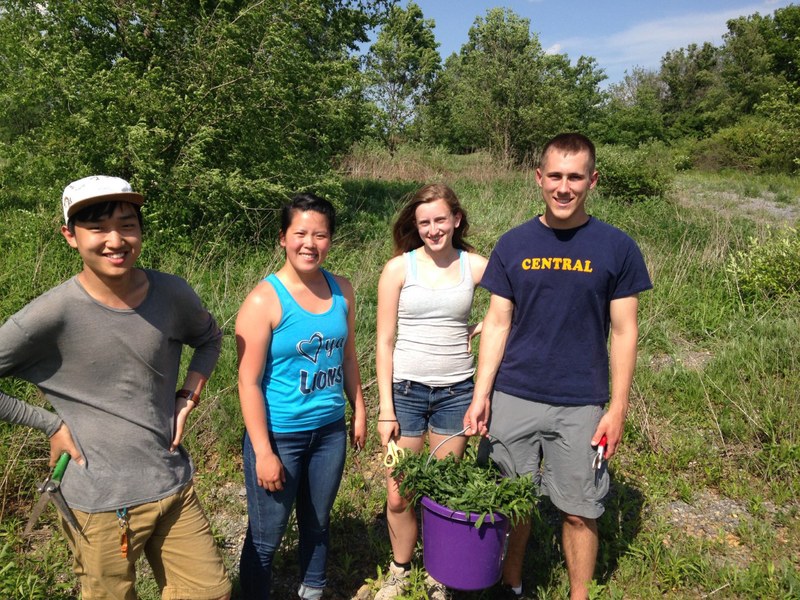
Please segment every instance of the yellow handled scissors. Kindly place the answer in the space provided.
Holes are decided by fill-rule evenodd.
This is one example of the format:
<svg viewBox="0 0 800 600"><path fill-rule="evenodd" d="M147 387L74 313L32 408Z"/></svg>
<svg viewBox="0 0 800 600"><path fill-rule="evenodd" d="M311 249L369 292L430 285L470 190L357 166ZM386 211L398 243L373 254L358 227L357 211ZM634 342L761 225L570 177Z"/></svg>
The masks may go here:
<svg viewBox="0 0 800 600"><path fill-rule="evenodd" d="M390 440L387 445L387 452L383 462L384 466L388 468L392 468L396 466L399 460L405 456L405 449L398 447L394 440Z"/></svg>

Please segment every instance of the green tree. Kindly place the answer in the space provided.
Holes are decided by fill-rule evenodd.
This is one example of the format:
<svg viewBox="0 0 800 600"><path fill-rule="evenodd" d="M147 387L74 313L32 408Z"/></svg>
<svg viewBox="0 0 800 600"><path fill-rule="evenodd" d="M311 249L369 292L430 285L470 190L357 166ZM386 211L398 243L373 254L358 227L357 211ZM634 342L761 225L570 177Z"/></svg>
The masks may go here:
<svg viewBox="0 0 800 600"><path fill-rule="evenodd" d="M800 172L800 83L787 83L763 95L756 109L756 116L766 120L773 125L769 129L774 132L774 138L770 140L769 150L770 154L764 161L772 170L788 172Z"/></svg>
<svg viewBox="0 0 800 600"><path fill-rule="evenodd" d="M800 55L800 6L791 6L777 10L773 16L750 15L728 21L723 45L718 48L706 43L701 49L695 45L667 54L662 61L660 76L668 91L661 106L669 138L691 137L700 139L691 149L693 163L706 168L732 167L749 171L785 172L795 170L797 135L795 101L797 96L798 78L796 65Z"/></svg>
<svg viewBox="0 0 800 600"><path fill-rule="evenodd" d="M702 45L691 44L686 48L668 52L661 60L660 78L667 89L662 103L664 119L670 137L701 136L707 135L732 120L726 102L727 92L722 81L720 62L720 50L709 42Z"/></svg>
<svg viewBox="0 0 800 600"><path fill-rule="evenodd" d="M608 91L609 99L597 124L589 129L599 141L614 144L622 144L635 148L641 143L653 140L664 140L665 132L662 111L662 104L665 93L664 85L656 72L637 67L627 73L621 82L611 85Z"/></svg>
<svg viewBox="0 0 800 600"><path fill-rule="evenodd" d="M784 77L775 71L774 57L768 45L767 37L773 29L772 17L764 17L757 14L747 17L741 17L727 22L728 31L724 36L724 44L721 49L721 74L728 90L728 103L737 115L751 114L761 97L784 81Z"/></svg>
<svg viewBox="0 0 800 600"><path fill-rule="evenodd" d="M773 16L756 14L729 20L721 47L716 47L709 43L700 46L693 44L684 49L668 52L663 58L659 75L666 89L662 104L662 112L669 137L674 139L688 136L698 138L708 137L725 128L729 137L737 122L754 114L761 99L786 83L800 80L796 66L800 56L800 6L793 5L776 11ZM754 128L752 118L747 128Z"/></svg>
<svg viewBox="0 0 800 600"><path fill-rule="evenodd" d="M564 67L565 78L569 93L567 97L568 103L565 115L568 119L569 128L578 131L589 131L592 125L599 118L602 107L606 100L608 95L600 90L600 84L608 78L599 66L595 58L591 57L580 56L573 67L568 64Z"/></svg>
<svg viewBox="0 0 800 600"><path fill-rule="evenodd" d="M452 115L459 129L470 135L476 145L492 149L506 159L512 159L523 120L520 111L536 104L537 89L536 82L543 74L544 54L538 39L530 34L530 21L522 18L509 10L493 9L488 11L485 18L478 17L469 31L467 44L462 48L460 65L462 75L458 83L457 109Z"/></svg>
<svg viewBox="0 0 800 600"><path fill-rule="evenodd" d="M385 3L342 0L295 0L162 2L157 0L52 0L42 3L20 0L6 0L0 20L0 174L0 201L23 205L58 196L66 181L95 172L122 175L147 194L151 231L188 232L205 224L215 229L227 221L251 236L274 206L293 190L304 188L336 193L330 174L330 158L346 150L362 130L365 114L358 61L353 52Z"/></svg>
<svg viewBox="0 0 800 600"><path fill-rule="evenodd" d="M544 52L537 36L530 31L530 21L520 17L509 9L490 9L484 18L478 16L469 32L468 40L459 53L448 58L435 90L434 101L426 115L427 138L461 151L477 148L489 149L505 159L519 161L531 156L546 139L559 131L586 127L599 107L602 98L597 85L605 78L593 59L581 57L574 67L565 55L549 55Z"/></svg>
<svg viewBox="0 0 800 600"><path fill-rule="evenodd" d="M793 4L775 11L772 21L772 27L765 34L768 47L773 57L774 70L796 85L800 85L800 42L800 5Z"/></svg>
<svg viewBox="0 0 800 600"><path fill-rule="evenodd" d="M437 73L441 67L441 61L433 31L435 24L431 19L424 19L421 7L410 1L406 9L397 5L393 6L366 58L366 72L370 86L369 95L378 107L378 133L392 154L403 137L408 127L418 115L420 106L425 102L430 92Z"/></svg>

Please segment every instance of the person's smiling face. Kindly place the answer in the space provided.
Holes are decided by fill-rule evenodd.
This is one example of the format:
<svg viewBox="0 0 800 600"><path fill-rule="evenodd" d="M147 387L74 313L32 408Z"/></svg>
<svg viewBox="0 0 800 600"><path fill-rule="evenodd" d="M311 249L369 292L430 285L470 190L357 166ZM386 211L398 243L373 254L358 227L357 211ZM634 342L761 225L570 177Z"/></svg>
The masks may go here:
<svg viewBox="0 0 800 600"><path fill-rule="evenodd" d="M84 269L88 269L99 278L104 279L108 278L112 279L121 277L129 273L141 252L142 244L142 231L134 206L121 201L110 215L100 217L91 221L75 221L74 234L69 233L66 227L61 228L69 244L78 250L84 263Z"/></svg>
<svg viewBox="0 0 800 600"><path fill-rule="evenodd" d="M453 235L461 220L461 214L454 214L445 199L438 199L430 202L421 203L415 210L415 221L418 233L427 250L437 252L451 248L453 241Z"/></svg>
<svg viewBox="0 0 800 600"><path fill-rule="evenodd" d="M576 153L566 153L557 149L550 149L536 172L536 180L541 189L546 208L541 221L548 227L559 229L568 229L577 227L589 220L585 208L585 202L591 189L595 187L598 177L597 171L591 171L591 159L587 150Z"/></svg>
<svg viewBox="0 0 800 600"><path fill-rule="evenodd" d="M299 274L313 271L321 266L328 254L331 244L331 237L328 219L324 214L313 210L303 211L298 210L293 213L291 222L287 230L280 233L280 245L286 250L286 259Z"/></svg>

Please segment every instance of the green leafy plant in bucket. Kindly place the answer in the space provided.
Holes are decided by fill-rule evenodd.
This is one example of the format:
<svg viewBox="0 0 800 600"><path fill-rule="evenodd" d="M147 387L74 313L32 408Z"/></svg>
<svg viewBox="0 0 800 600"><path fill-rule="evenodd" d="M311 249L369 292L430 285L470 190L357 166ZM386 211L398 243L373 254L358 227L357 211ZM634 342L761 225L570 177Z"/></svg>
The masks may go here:
<svg viewBox="0 0 800 600"><path fill-rule="evenodd" d="M425 453L406 452L394 468L393 474L399 481L399 490L415 506L425 495L437 503L452 510L479 515L474 527L479 528L488 517L493 523L495 513L501 514L513 524L530 516L535 506L537 498L530 474L513 478L503 476L499 469L489 458L485 464L478 462L475 448L469 447L463 459L458 459L452 454L438 460L430 457Z"/></svg>

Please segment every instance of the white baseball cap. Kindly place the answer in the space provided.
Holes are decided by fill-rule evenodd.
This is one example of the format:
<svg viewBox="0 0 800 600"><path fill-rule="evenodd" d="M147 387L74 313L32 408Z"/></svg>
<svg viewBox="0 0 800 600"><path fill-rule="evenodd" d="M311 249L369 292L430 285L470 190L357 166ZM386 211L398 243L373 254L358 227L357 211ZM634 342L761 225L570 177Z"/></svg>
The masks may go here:
<svg viewBox="0 0 800 600"><path fill-rule="evenodd" d="M123 179L116 177L99 175L82 178L69 184L64 190L62 198L62 204L65 223L69 222L69 217L85 207L97 203L112 200L120 200L139 205L143 205L144 199L142 195L133 191L129 183Z"/></svg>

